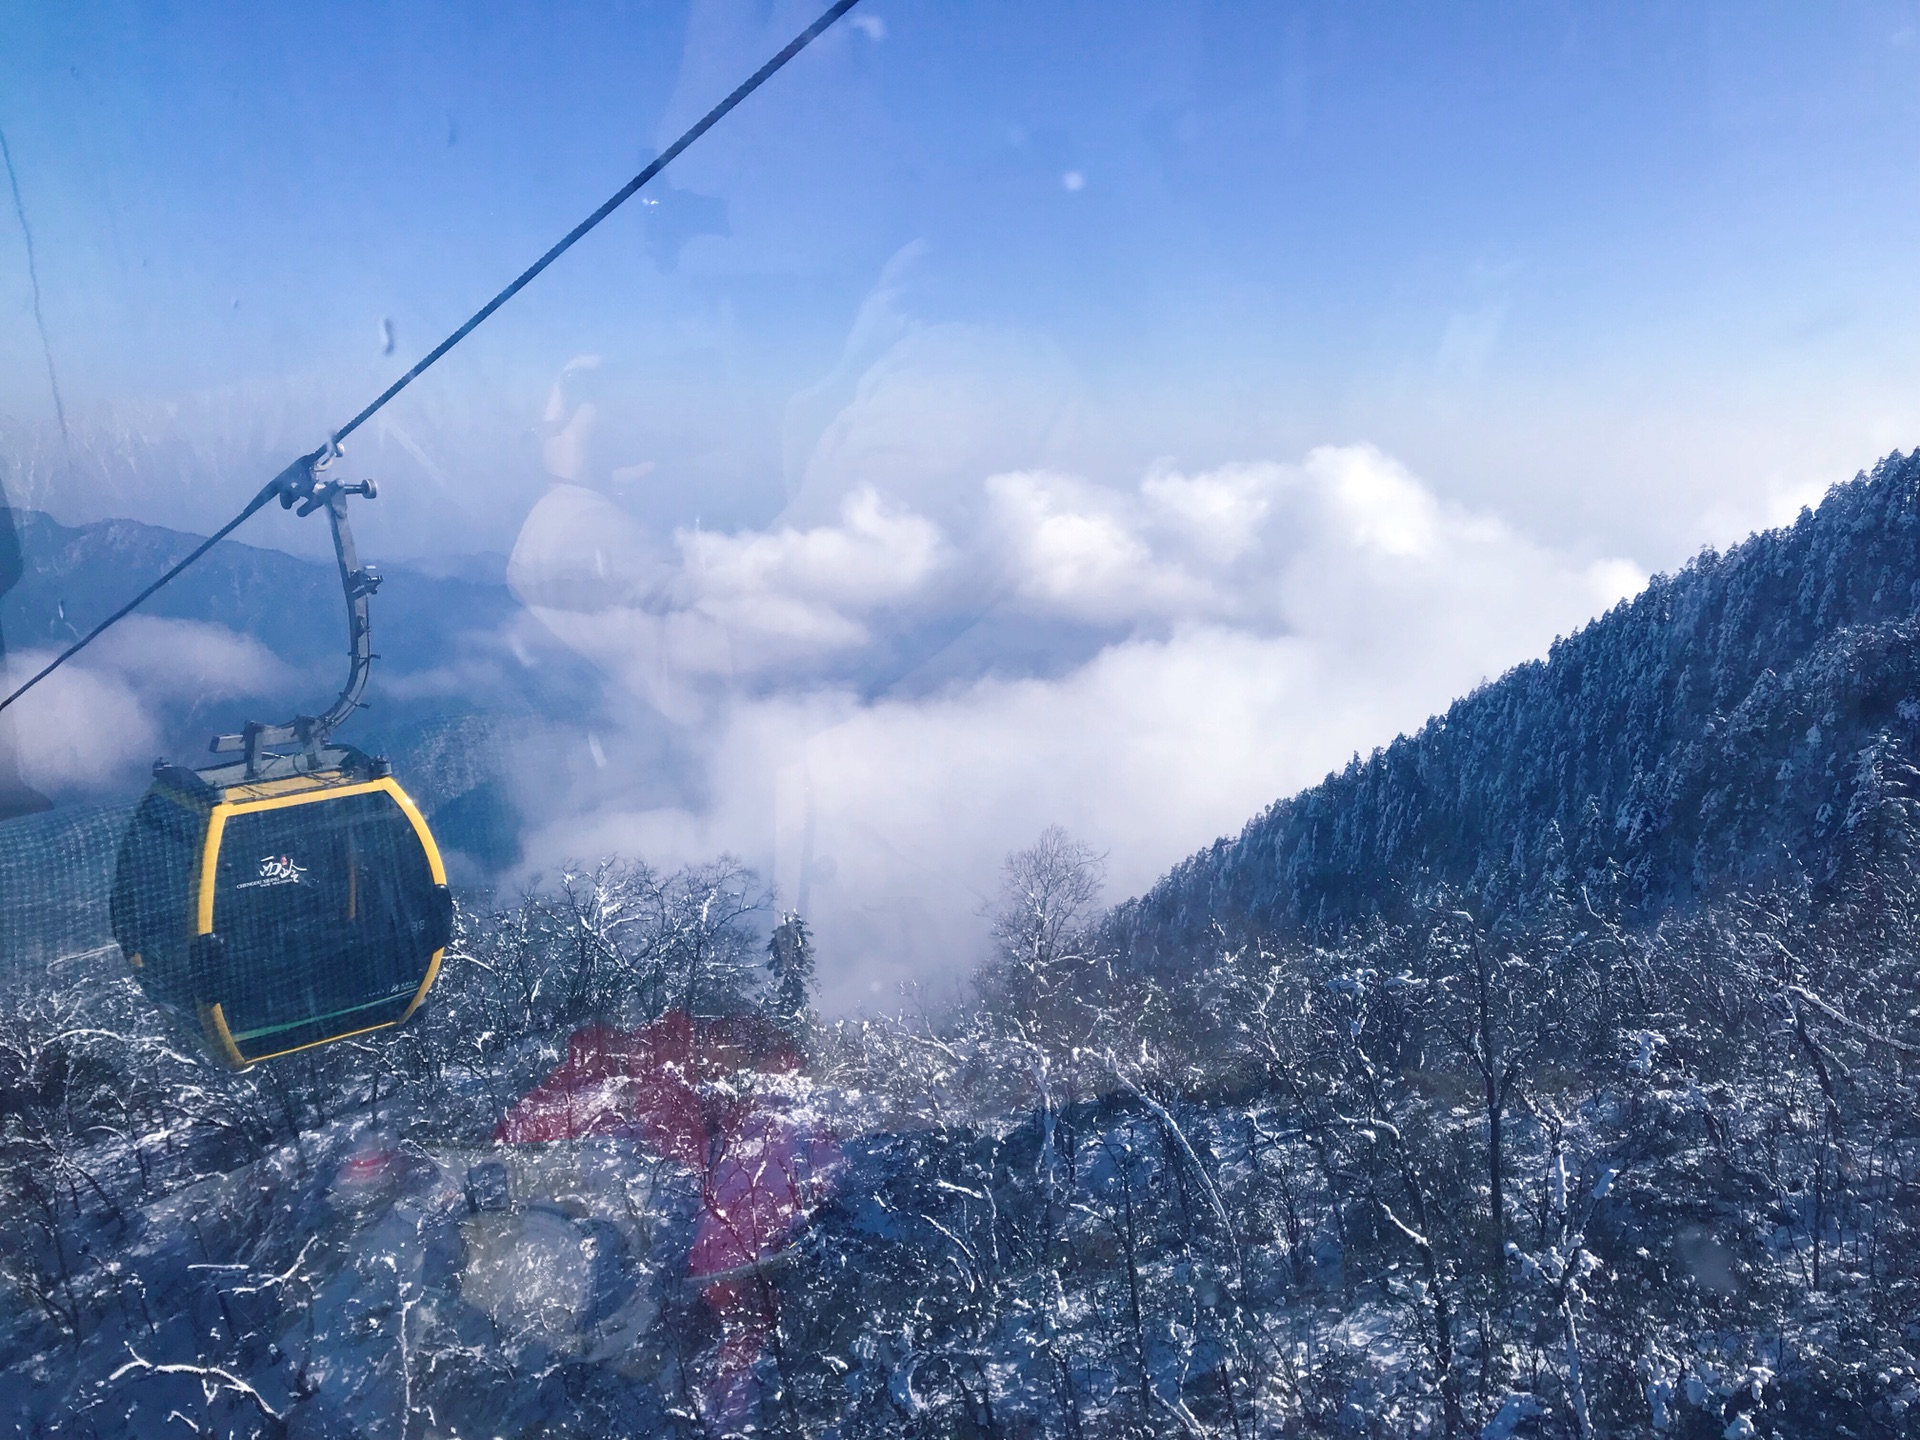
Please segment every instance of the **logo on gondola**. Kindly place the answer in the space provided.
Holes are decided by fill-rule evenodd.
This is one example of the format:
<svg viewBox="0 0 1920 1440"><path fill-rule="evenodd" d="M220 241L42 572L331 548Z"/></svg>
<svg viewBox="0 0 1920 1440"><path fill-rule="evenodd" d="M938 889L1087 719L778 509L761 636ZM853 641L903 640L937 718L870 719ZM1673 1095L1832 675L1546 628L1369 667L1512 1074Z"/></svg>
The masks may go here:
<svg viewBox="0 0 1920 1440"><path fill-rule="evenodd" d="M238 885L238 889L256 888L299 883L307 869L288 856L263 856L258 863L258 878Z"/></svg>

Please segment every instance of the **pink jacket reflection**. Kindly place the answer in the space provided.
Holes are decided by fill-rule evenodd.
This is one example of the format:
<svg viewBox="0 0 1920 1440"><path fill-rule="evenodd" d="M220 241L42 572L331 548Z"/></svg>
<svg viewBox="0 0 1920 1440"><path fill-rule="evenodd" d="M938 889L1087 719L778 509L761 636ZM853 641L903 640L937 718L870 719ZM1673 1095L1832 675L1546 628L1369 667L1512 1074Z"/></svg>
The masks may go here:
<svg viewBox="0 0 1920 1440"><path fill-rule="evenodd" d="M686 1272L721 1323L722 1338L707 1396L710 1419L736 1420L753 1400L753 1372L765 1351L777 1315L775 1295L763 1274L830 1190L840 1153L834 1138L818 1120L797 1115L763 1087L737 1082L747 1076L792 1073L800 1061L790 1036L755 1016L738 1016L697 1022L676 1010L641 1030L587 1027L572 1035L565 1060L508 1112L495 1131L495 1141L522 1144L609 1137L634 1138L690 1169L699 1180L700 1206Z"/></svg>

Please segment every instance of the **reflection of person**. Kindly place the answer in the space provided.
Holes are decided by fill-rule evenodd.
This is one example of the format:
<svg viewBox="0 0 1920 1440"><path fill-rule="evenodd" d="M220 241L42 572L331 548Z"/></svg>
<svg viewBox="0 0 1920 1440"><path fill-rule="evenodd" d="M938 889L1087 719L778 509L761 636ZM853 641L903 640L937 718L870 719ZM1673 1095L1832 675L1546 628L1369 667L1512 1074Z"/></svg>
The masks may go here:
<svg viewBox="0 0 1920 1440"><path fill-rule="evenodd" d="M689 636L673 592L679 568L671 547L654 536L607 493L607 487L649 474L651 463L608 470L594 463L596 408L590 401L573 402L572 393L600 365L599 356L581 356L571 361L554 384L545 417L551 431L543 453L551 484L526 518L512 551L507 576L512 593L562 642L594 662L665 715L687 724L700 713L684 682L688 652L698 657L716 648L705 631Z"/></svg>
<svg viewBox="0 0 1920 1440"><path fill-rule="evenodd" d="M565 1060L506 1113L493 1134L497 1144L541 1145L611 1136L638 1139L698 1178L700 1202L685 1273L719 1324L720 1343L705 1365L705 1417L731 1432L759 1395L756 1374L777 1332L777 1295L765 1276L831 1191L842 1159L838 1140L820 1114L791 1104L779 1084L754 1084L797 1072L801 1060L789 1033L755 1015L696 1019L676 1009L638 1031L591 1025L570 1037Z"/></svg>
<svg viewBox="0 0 1920 1440"><path fill-rule="evenodd" d="M512 592L550 632L671 718L689 724L699 713L684 685L684 618L674 609L672 586L676 571L644 527L601 492L570 483L557 483L537 502L524 523L509 560L507 579Z"/></svg>
<svg viewBox="0 0 1920 1440"><path fill-rule="evenodd" d="M50 808L49 801L23 782L20 774L11 713L0 713L0 821ZM24 563L12 510L4 490L0 488L0 598L12 590L24 574ZM12 683L6 674L4 633L0 631L0 691L11 691Z"/></svg>

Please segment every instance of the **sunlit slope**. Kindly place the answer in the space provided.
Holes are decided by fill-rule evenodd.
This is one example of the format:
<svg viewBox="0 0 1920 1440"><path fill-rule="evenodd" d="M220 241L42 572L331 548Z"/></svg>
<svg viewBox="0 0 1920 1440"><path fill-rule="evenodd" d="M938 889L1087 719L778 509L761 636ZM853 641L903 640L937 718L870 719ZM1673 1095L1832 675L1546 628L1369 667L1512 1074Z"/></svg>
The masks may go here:
<svg viewBox="0 0 1920 1440"><path fill-rule="evenodd" d="M1418 730L1258 815L1237 835L1190 857L1113 917L1120 937L1144 963L1177 965L1201 948L1263 936L1327 936L1402 906L1436 883L1465 888L1490 912L1528 900L1556 877L1573 885L1603 883L1644 916L1727 883L1835 883L1853 855L1871 848L1888 813L1920 792L1908 763L1920 741L1920 456L1896 452L1784 528L1758 534L1722 555L1708 551L1530 662L1457 702Z"/></svg>

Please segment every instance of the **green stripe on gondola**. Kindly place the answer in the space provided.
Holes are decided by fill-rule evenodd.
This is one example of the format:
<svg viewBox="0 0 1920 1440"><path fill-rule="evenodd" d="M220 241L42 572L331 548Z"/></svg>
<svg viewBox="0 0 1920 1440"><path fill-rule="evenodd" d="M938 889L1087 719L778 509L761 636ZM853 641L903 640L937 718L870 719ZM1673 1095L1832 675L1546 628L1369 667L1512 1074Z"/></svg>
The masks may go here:
<svg viewBox="0 0 1920 1440"><path fill-rule="evenodd" d="M406 998L404 992L317 1015L305 1016L291 1022L242 1031L233 1032L233 1038L237 1041L249 1040L323 1022L378 1006L395 1004Z"/></svg>

